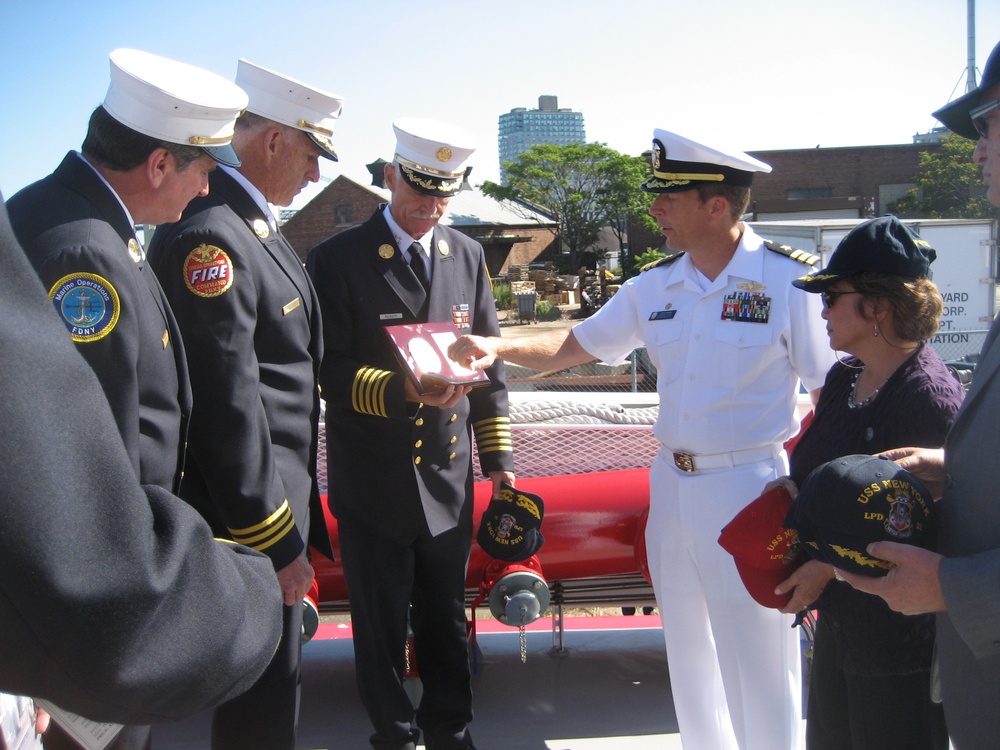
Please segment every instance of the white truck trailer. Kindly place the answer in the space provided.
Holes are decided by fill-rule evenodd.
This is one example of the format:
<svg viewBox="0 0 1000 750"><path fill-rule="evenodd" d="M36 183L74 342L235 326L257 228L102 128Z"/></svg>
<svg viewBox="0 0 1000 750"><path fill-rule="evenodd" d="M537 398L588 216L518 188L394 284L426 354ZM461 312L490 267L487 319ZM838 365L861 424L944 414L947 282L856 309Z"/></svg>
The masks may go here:
<svg viewBox="0 0 1000 750"><path fill-rule="evenodd" d="M997 244L998 232L997 221L989 219L908 219L903 222L936 249L937 258L931 267L933 278L944 298L944 310L939 331L930 342L943 359L973 361L979 352L996 310ZM750 222L756 232L763 237L818 254L822 257L824 266L843 237L862 220L858 219L802 219L798 220L763 221Z"/></svg>

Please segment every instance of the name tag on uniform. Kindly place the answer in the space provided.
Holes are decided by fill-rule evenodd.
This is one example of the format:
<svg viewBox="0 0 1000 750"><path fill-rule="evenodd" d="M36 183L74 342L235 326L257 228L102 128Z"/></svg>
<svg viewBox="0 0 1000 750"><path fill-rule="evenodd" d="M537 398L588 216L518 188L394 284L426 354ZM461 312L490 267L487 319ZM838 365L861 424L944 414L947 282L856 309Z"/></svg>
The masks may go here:
<svg viewBox="0 0 1000 750"><path fill-rule="evenodd" d="M650 316L648 320L650 321L665 320L673 319L678 311L676 310L660 310L658 311L654 311Z"/></svg>
<svg viewBox="0 0 1000 750"><path fill-rule="evenodd" d="M379 315L379 320L389 320L402 319L403 315L402 313L384 313Z"/></svg>
<svg viewBox="0 0 1000 750"><path fill-rule="evenodd" d="M288 315L291 312L298 308L301 304L301 298L297 297L282 308L284 315Z"/></svg>

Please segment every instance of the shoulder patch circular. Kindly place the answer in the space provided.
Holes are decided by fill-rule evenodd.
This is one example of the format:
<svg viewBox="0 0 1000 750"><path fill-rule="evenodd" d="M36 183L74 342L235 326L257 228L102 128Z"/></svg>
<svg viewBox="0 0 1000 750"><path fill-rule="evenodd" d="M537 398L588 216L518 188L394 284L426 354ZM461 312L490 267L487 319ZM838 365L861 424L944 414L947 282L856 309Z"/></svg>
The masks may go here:
<svg viewBox="0 0 1000 750"><path fill-rule="evenodd" d="M217 246L202 244L190 252L184 262L182 271L187 288L197 296L208 298L219 296L224 293L232 286L234 279L234 266L227 253Z"/></svg>
<svg viewBox="0 0 1000 750"><path fill-rule="evenodd" d="M49 290L49 296L55 307L56 311L67 327L72 339L77 342L87 343L99 340L110 334L119 319L121 306L118 293L110 282L99 275L81 272L67 275L58 280Z"/></svg>

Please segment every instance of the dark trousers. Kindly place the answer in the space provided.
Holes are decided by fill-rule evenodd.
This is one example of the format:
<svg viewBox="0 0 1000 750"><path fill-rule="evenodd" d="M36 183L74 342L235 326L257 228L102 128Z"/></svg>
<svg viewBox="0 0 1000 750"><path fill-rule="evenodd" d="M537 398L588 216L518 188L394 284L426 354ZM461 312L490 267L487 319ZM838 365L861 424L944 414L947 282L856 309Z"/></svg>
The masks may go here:
<svg viewBox="0 0 1000 750"><path fill-rule="evenodd" d="M283 625L282 638L271 662L259 679L248 691L217 707L213 716L211 744L214 750L294 750L299 710L302 607L283 607Z"/></svg>
<svg viewBox="0 0 1000 750"><path fill-rule="evenodd" d="M471 543L471 522L434 537L426 533L408 541L392 537L363 522L343 515L338 519L340 549L351 608L357 682L361 698L375 731L370 740L374 748L414 749L421 729L427 750L464 750L473 746L467 727L472 718L472 697L464 601L464 584ZM403 687L408 613L410 618L423 694L416 711Z"/></svg>
<svg viewBox="0 0 1000 750"><path fill-rule="evenodd" d="M830 617L819 616L816 628L807 714L806 742L808 750L948 750L949 743L942 706L930 700L929 671L905 675L865 676L846 673L838 665L837 645Z"/></svg>

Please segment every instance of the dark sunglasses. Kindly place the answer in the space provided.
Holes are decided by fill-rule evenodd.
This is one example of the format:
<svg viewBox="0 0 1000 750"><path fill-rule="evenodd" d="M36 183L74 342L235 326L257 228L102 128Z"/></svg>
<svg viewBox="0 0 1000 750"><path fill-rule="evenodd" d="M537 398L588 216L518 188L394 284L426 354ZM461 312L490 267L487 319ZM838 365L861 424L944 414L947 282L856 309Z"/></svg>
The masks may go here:
<svg viewBox="0 0 1000 750"><path fill-rule="evenodd" d="M861 292L855 291L846 291L826 290L820 293L825 308L831 308L836 302L839 297L846 295L861 294Z"/></svg>
<svg viewBox="0 0 1000 750"><path fill-rule="evenodd" d="M989 123L985 116L1000 106L1000 98L972 109L969 113L975 128L982 138L989 138Z"/></svg>

